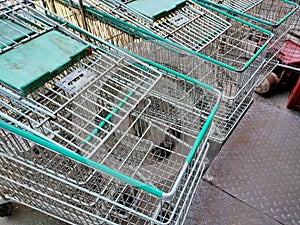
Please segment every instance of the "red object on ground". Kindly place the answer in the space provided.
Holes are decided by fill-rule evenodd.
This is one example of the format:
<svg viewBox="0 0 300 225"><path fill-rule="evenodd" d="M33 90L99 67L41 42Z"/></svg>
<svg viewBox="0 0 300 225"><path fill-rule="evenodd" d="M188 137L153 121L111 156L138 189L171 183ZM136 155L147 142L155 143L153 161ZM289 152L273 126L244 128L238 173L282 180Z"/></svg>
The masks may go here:
<svg viewBox="0 0 300 225"><path fill-rule="evenodd" d="M286 40L284 46L280 52L279 56L278 57L282 62L283 64L290 65L300 65L300 45L296 44L294 41L290 40Z"/></svg>
<svg viewBox="0 0 300 225"><path fill-rule="evenodd" d="M300 75L298 79L298 80L295 86L291 91L288 99L287 108L292 109L294 109L300 111Z"/></svg>
<svg viewBox="0 0 300 225"><path fill-rule="evenodd" d="M280 61L284 64L291 66L299 67L300 65L300 45L291 40L286 40L284 46L281 51L278 57ZM294 109L300 111L300 75L295 73L293 77L292 74L293 76L293 73L285 71L286 76L288 74L291 76L287 76L286 80L292 82L294 87L292 89L289 96L287 104L287 108L292 109ZM289 77L292 77L296 78L296 80L294 79L289 79Z"/></svg>

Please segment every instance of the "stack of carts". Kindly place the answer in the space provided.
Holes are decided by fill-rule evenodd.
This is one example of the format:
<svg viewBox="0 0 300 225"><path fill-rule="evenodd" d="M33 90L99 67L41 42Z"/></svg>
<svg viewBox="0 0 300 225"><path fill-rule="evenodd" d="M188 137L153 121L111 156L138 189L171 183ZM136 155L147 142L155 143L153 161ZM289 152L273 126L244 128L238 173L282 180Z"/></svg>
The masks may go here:
<svg viewBox="0 0 300 225"><path fill-rule="evenodd" d="M278 66L289 68L282 54L290 42L285 41L299 29L298 5L287 0L225 1L203 0L160 0L160 5L147 0L12 0L0 2L0 193L2 197L34 208L71 224L183 224L206 163L205 157L209 146L208 140L224 143L251 103L254 87Z"/></svg>
<svg viewBox="0 0 300 225"><path fill-rule="evenodd" d="M271 41L273 36L272 32L259 27L232 15L214 8L205 7L191 1L163 1L159 4L153 4L149 1L104 1L98 0L72 1L55 0L44 3L45 7L87 30L96 36L122 48L127 50L130 54L146 58L214 87L222 92L222 100L215 121L216 127L209 138L220 143L224 142L252 102L252 94L262 67L265 63L265 59L268 45Z"/></svg>
<svg viewBox="0 0 300 225"><path fill-rule="evenodd" d="M208 137L212 129L212 122L221 98L221 93L214 88L149 60L135 58L120 49L97 38L40 7L30 3L10 2L5 1L0 8L0 157L1 164L0 175L0 190L3 197L29 206L72 224L182 224L184 220L205 165L205 157L208 147Z"/></svg>

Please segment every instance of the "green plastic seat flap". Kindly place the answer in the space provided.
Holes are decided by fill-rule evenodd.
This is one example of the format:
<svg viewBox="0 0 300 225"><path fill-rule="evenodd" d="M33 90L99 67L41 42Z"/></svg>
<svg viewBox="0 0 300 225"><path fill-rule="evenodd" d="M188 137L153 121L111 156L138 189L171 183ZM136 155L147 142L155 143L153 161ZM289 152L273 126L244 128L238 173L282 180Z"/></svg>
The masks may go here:
<svg viewBox="0 0 300 225"><path fill-rule="evenodd" d="M27 36L29 36L35 33L34 31L23 26L19 24L15 23L8 19L4 18L0 18L0 49L2 49L13 44L18 41L21 40Z"/></svg>
<svg viewBox="0 0 300 225"><path fill-rule="evenodd" d="M19 46L0 55L0 82L1 82L18 91L22 95L26 95L35 90L54 77L87 55L88 55L88 51L89 45L81 43L55 30L53 30L27 42Z"/></svg>
<svg viewBox="0 0 300 225"><path fill-rule="evenodd" d="M127 6L144 15L152 19L158 18L160 14L163 14L172 10L178 6L179 5L185 2L187 0L160 0L156 3L155 1L151 0L136 0L130 2L126 4Z"/></svg>

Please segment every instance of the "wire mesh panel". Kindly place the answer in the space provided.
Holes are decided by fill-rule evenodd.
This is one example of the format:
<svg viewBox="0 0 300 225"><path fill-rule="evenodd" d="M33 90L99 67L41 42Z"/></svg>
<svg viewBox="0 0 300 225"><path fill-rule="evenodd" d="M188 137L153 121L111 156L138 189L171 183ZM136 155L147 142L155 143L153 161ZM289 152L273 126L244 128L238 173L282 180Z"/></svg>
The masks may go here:
<svg viewBox="0 0 300 225"><path fill-rule="evenodd" d="M0 131L1 189L7 197L45 212L68 222L78 224L123 224L145 224L182 223L186 214L195 189L203 171L208 136L212 128L212 121L217 109L221 97L219 92L212 87L146 59L140 60L70 24L51 14L45 14L29 4L17 3L1 6L3 17L14 25L18 19L34 30L44 29L34 21L52 28L25 42L10 43L1 54L0 91ZM10 79L12 73L16 77L27 73L33 76L26 75L17 82ZM18 67L15 59L22 63ZM54 48L53 56L48 56ZM43 58L47 58L48 63L44 63ZM37 56L32 50L38 51ZM55 55L56 50L60 55Z"/></svg>
<svg viewBox="0 0 300 225"><path fill-rule="evenodd" d="M102 12L108 9L100 3L95 7L84 6L84 14L79 5L73 1L72 4L63 1L55 0L52 5L48 2L44 5L53 12L57 12L63 17L86 29L95 35L115 45L122 47L130 52L149 59L178 72L180 72L212 86L222 91L223 97L216 119L216 129L210 137L216 141L223 142L229 134L228 126L223 126L234 117L239 119L242 115L233 115L240 110L234 110L242 104L245 109L250 104L243 105L245 97L252 91L257 79L259 69L264 61L263 57L265 48L267 44L261 47L261 43L266 43L270 40L272 35L267 33L239 20L230 19L231 26L221 36L199 52L193 50L182 46L168 40L138 27L131 25ZM231 127L239 121L237 119L234 124L230 123ZM72 11L68 10L72 5Z"/></svg>

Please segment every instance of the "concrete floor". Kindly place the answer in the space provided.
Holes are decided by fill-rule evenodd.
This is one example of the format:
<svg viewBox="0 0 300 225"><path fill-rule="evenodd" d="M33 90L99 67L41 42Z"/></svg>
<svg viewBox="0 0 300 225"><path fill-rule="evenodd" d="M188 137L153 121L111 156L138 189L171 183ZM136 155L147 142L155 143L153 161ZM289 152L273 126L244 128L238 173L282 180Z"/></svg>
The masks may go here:
<svg viewBox="0 0 300 225"><path fill-rule="evenodd" d="M236 197L229 195L218 187L212 185L207 180L203 180L199 187L192 204L185 224L189 225L200 224L224 225L226 224L249 224L253 225L262 224L272 224L276 225L282 224L262 213L253 206L246 204L246 205ZM14 203L12 215L0 218L0 225L65 225L66 223L24 206ZM289 92L285 92L283 93L277 94L269 98L264 98L254 94L254 101L262 103L271 108L279 109L300 117L300 112L290 110L285 108ZM208 156L211 162L219 157L218 153L222 151L223 147L215 143L213 143ZM234 209L234 215L243 215L246 213L250 219L244 218L243 223L237 217L232 217L228 219L230 215L232 215ZM206 202L203 199L203 193L208 198ZM300 200L300 193L296 193L296 197ZM300 207L296 213L296 215L300 215ZM294 223L296 224L300 224L300 217L299 220ZM207 215L212 216L213 219L207 217ZM226 218L223 220L218 220L218 218ZM298 159L300 160L300 154L297 155ZM227 142L231 140L231 135L227 141ZM232 210L228 213L228 209ZM201 210L202 214L198 214ZM293 223L285 223L289 225ZM225 209L226 207L227 211L221 209ZM219 214L223 212L222 216ZM226 205L224 202L226 199ZM216 208L218 207L224 207L222 208ZM255 218L259 218L256 221ZM270 130L270 135L272 134Z"/></svg>
<svg viewBox="0 0 300 225"><path fill-rule="evenodd" d="M12 214L9 216L0 218L0 224L3 225L65 225L66 223L60 221L52 217L46 215L40 212L25 206L19 204L13 203L13 205Z"/></svg>

